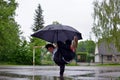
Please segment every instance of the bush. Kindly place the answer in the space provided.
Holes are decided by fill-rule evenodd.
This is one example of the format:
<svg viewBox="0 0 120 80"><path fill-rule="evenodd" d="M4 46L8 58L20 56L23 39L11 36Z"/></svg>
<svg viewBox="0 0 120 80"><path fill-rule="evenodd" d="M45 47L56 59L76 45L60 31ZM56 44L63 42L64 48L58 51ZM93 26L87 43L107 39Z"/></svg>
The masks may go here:
<svg viewBox="0 0 120 80"><path fill-rule="evenodd" d="M86 62L87 56L88 53L86 52L78 52L77 54L77 61L80 62ZM78 56L80 56L80 60L78 57Z"/></svg>

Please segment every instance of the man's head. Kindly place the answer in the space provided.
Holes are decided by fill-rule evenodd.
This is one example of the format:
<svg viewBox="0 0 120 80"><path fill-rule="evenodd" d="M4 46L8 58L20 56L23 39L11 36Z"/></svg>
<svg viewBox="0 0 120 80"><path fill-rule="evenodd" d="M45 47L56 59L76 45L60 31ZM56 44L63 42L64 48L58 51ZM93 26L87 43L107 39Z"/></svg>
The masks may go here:
<svg viewBox="0 0 120 80"><path fill-rule="evenodd" d="M45 47L48 51L52 53L55 47L51 44L47 44Z"/></svg>

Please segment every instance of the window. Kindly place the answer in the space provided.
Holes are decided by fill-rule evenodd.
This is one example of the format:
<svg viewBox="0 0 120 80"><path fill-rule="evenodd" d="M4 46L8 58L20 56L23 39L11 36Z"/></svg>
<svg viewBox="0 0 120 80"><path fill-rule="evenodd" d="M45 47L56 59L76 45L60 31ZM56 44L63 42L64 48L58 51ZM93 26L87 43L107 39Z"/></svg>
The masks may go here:
<svg viewBox="0 0 120 80"><path fill-rule="evenodd" d="M107 58L107 60L112 61L112 55L108 55Z"/></svg>

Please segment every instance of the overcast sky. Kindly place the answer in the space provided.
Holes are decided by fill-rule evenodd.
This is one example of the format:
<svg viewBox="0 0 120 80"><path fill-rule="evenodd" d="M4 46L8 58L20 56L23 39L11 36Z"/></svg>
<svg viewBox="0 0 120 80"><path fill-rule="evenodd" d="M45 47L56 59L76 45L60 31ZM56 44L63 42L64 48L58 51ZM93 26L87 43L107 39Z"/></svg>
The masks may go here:
<svg viewBox="0 0 120 80"><path fill-rule="evenodd" d="M29 36L33 33L31 29L32 26L34 22L35 10L37 9L38 5L39 4L40 4L43 11L43 13L45 24L44 24L45 26L49 24L52 24L53 21L57 21L62 24L64 25L68 25L73 27L75 28L82 33L83 40L85 40L89 39L90 34L93 23L93 17L92 19L93 9L93 1L95 0L15 0L17 1L19 5L16 11L17 17L16 15L16 20L21 27L21 29L24 33L23 35L28 39ZM93 34L90 35L92 35L92 39L95 40L93 36Z"/></svg>

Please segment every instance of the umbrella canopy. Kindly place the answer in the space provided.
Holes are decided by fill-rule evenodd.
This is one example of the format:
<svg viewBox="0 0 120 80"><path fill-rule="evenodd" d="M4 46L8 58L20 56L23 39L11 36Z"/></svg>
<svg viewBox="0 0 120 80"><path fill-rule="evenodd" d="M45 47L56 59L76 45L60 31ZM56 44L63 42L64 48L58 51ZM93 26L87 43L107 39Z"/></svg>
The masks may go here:
<svg viewBox="0 0 120 80"><path fill-rule="evenodd" d="M39 38L45 40L49 42L56 43L58 41L66 42L64 41L68 40L73 40L73 37L76 36L79 38L77 39L82 39L81 33L75 29L71 27L66 25L56 24L53 24L49 25L39 30L33 34L31 36Z"/></svg>

